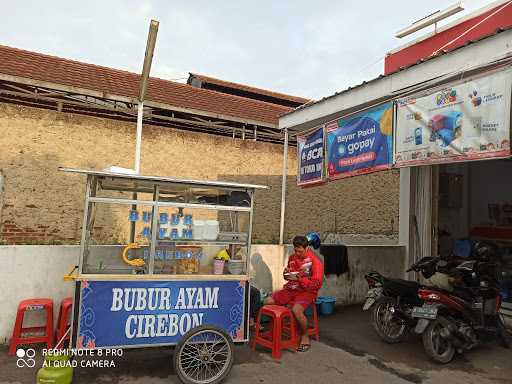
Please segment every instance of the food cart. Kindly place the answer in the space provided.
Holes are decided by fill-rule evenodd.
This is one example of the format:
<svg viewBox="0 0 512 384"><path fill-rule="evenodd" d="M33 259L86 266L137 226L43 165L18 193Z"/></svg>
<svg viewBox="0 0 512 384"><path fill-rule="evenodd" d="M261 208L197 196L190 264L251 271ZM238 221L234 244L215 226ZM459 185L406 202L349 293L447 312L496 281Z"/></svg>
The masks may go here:
<svg viewBox="0 0 512 384"><path fill-rule="evenodd" d="M269 187L229 182L189 180L162 177L133 175L101 171L59 168L63 171L87 176L78 272L75 278L75 291L70 346L77 348L126 348L162 346L174 346L174 364L177 375L185 383L218 383L230 372L234 356L233 343L248 342L249 290L249 263L255 190ZM230 250L232 261L225 263L215 257L222 249Z"/></svg>

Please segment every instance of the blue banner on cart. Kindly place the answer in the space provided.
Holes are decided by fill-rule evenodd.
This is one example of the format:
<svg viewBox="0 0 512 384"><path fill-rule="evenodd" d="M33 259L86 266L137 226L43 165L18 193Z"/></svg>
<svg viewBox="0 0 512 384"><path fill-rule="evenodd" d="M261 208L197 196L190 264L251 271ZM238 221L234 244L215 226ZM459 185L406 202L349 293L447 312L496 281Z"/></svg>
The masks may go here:
<svg viewBox="0 0 512 384"><path fill-rule="evenodd" d="M201 325L215 325L227 331L235 341L244 340L244 302L246 282L241 281L81 281L81 302L77 344L78 348L137 346L157 344L176 344L190 330Z"/></svg>
<svg viewBox="0 0 512 384"><path fill-rule="evenodd" d="M346 118L341 118L326 125L327 133L327 143L328 175L330 179L336 179L374 172L391 168L392 162L393 103L387 103L380 106Z"/></svg>
<svg viewBox="0 0 512 384"><path fill-rule="evenodd" d="M298 158L298 164L297 185L305 185L318 183L323 181L324 177L324 129L323 126L306 135L301 135L297 136Z"/></svg>

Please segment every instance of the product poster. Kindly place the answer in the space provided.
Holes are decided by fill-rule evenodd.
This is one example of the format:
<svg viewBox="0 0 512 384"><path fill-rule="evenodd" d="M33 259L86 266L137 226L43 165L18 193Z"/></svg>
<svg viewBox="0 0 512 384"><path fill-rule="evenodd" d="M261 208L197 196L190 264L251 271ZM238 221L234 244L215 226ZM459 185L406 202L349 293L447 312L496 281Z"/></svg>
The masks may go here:
<svg viewBox="0 0 512 384"><path fill-rule="evenodd" d="M324 130L323 126L317 128L312 132L306 135L301 135L297 136L298 171L297 178L297 184L300 186L313 184L321 182L324 180Z"/></svg>
<svg viewBox="0 0 512 384"><path fill-rule="evenodd" d="M81 299L76 348L120 347L125 346L140 346L160 344L177 344L189 330L201 325L214 325L220 327L230 334L234 340L244 340L244 299L246 282L242 281L81 281Z"/></svg>
<svg viewBox="0 0 512 384"><path fill-rule="evenodd" d="M328 175L330 179L336 179L374 172L391 168L392 162L393 103L387 103L380 106L347 118L342 118L326 125L327 137Z"/></svg>
<svg viewBox="0 0 512 384"><path fill-rule="evenodd" d="M472 80L452 87L448 87L424 97L398 99L397 104L397 119L395 131L396 149L395 161L397 166L404 166L462 161L466 161L474 159L506 157L510 155L510 98L512 79L512 73L510 70Z"/></svg>

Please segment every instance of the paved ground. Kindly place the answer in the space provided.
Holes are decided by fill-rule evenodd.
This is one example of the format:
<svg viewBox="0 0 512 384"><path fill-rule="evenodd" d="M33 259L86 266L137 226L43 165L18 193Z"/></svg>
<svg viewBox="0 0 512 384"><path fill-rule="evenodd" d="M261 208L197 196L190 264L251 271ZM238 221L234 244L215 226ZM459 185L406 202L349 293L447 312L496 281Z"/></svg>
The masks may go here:
<svg viewBox="0 0 512 384"><path fill-rule="evenodd" d="M314 342L311 350L306 353L295 353L285 352L280 362L273 361L267 352L259 349L255 354L246 346L237 346L235 366L225 383L276 383L281 382L302 384L314 382L331 383L341 382L359 384L377 383L406 384L447 384L497 384L512 383L512 351L493 345L485 346L459 357L449 365L441 366L429 362L424 354L420 339L413 336L400 345L387 345L375 336L366 313L362 312L359 307L338 308L336 315L320 318L321 343ZM127 384L149 384L180 383L171 368L172 351L167 348L127 350L123 357L115 359L116 368L89 368L76 370L74 383ZM34 383L36 369L43 361L38 355L35 369L16 367L16 358L7 356L7 349L3 347L0 351L0 383Z"/></svg>

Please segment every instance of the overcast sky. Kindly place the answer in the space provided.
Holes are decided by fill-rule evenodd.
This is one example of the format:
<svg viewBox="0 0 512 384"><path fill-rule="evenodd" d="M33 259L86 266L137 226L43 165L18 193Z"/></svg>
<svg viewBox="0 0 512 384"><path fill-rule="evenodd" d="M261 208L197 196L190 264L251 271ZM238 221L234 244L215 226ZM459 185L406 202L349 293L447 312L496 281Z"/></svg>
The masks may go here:
<svg viewBox="0 0 512 384"><path fill-rule="evenodd" d="M86 1L60 0L9 1L1 0L0 44L106 66L137 72L141 72L149 23L152 18L159 20L160 26L151 75L169 79L183 79L193 72L295 95L318 99L382 73L384 54L411 39L394 39L395 32L428 14L451 5L457 0L360 0L356 1L328 0L303 1L299 0L137 0L90 0ZM448 21L487 5L492 0L466 0L466 10ZM422 36L420 31L411 38Z"/></svg>

